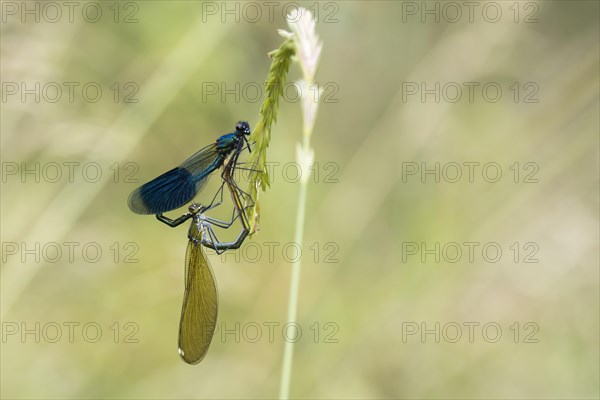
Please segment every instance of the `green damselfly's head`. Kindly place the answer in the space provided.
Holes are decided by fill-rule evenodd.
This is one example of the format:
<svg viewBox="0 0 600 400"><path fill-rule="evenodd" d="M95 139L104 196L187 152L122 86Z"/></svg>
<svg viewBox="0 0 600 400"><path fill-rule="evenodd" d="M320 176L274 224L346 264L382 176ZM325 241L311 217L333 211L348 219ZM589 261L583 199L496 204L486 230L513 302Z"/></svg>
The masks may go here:
<svg viewBox="0 0 600 400"><path fill-rule="evenodd" d="M244 121L239 121L236 125L235 129L237 133L243 134L246 135L250 135L251 131L248 122Z"/></svg>

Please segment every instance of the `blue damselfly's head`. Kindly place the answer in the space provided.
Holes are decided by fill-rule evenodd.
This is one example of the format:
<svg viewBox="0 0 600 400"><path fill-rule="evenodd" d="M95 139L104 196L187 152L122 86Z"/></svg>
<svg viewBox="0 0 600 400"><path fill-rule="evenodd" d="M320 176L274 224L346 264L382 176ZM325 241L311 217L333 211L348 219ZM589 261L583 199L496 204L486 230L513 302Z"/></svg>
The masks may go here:
<svg viewBox="0 0 600 400"><path fill-rule="evenodd" d="M236 132L241 133L245 135L250 135L251 131L250 132L250 127L247 121L241 121L237 123L235 128L236 130Z"/></svg>

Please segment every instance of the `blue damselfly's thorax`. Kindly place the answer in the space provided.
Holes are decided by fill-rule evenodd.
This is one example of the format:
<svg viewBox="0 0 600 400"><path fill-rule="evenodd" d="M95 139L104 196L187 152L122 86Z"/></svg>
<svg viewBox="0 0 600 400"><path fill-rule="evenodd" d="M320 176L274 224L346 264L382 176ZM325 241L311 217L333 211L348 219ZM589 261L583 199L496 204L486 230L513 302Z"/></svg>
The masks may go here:
<svg viewBox="0 0 600 400"><path fill-rule="evenodd" d="M241 121L236 124L235 132L229 133L221 136L217 139L216 143L216 147L218 151L221 155L229 155L233 150L238 149L239 152L243 146L246 139L245 136L250 135L250 127L248 123L244 121Z"/></svg>

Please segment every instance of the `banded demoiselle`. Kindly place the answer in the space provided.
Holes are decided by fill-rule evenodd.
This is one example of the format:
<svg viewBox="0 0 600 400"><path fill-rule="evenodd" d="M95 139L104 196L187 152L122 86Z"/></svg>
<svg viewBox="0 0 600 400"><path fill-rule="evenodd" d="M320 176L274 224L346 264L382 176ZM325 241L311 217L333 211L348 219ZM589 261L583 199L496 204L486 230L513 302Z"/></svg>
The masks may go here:
<svg viewBox="0 0 600 400"><path fill-rule="evenodd" d="M250 135L250 125L244 121L236 123L235 132L222 135L214 143L203 148L187 159L181 164L134 190L130 195L128 201L129 208L136 214L161 214L181 207L192 200L202 189L207 182L210 175L222 166L227 158L231 155L231 165L234 170L245 144L250 152L250 145L246 136Z"/></svg>
<svg viewBox="0 0 600 400"><path fill-rule="evenodd" d="M185 289L180 322L178 347L180 356L187 364L197 364L205 357L215 331L218 309L218 293L213 272L202 246L210 247L219 253L229 249L238 249L249 233L250 227L245 214L245 209L249 206L243 207L238 187L231 177L232 162L230 160L224 168L223 178L229 189L234 205L234 216L230 222L225 222L206 216L205 212L218 205L210 205L206 207L194 204L190 205L189 212L174 220L159 214L156 218L172 227L178 226L188 219L192 219L188 234L188 242L185 261ZM220 242L214 232L213 227L229 228L239 218L241 222L242 228L236 240L232 242Z"/></svg>

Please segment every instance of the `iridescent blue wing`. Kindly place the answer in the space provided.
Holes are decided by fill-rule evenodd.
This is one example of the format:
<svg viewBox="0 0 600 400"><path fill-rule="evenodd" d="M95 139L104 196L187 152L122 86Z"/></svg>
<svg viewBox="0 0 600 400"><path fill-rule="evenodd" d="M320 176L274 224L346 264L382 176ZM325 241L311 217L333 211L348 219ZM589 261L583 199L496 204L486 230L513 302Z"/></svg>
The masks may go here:
<svg viewBox="0 0 600 400"><path fill-rule="evenodd" d="M222 157L219 153L215 143L205 147L187 159L179 166L142 185L131 193L128 200L129 207L135 214L161 214L179 208L190 202L205 185L210 174L222 164Z"/></svg>

